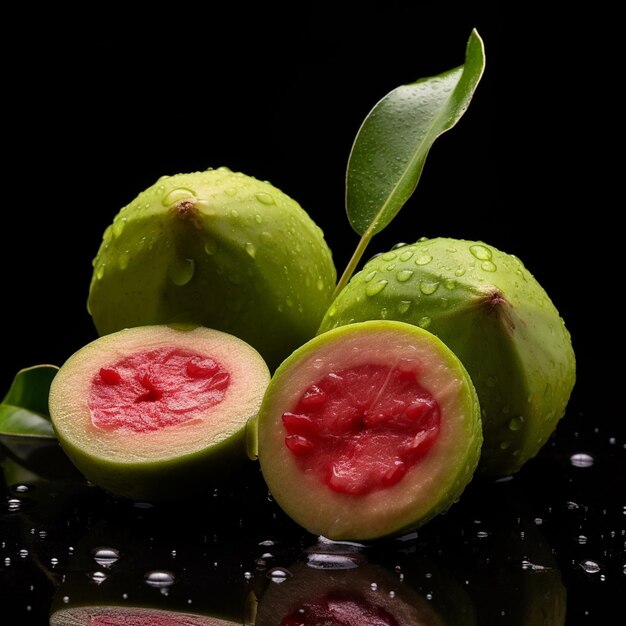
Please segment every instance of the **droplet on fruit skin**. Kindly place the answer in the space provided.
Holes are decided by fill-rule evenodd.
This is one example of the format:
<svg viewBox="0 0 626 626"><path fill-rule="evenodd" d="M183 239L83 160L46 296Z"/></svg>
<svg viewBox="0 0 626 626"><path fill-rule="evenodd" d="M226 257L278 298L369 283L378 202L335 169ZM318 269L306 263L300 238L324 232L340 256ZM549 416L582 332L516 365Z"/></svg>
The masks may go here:
<svg viewBox="0 0 626 626"><path fill-rule="evenodd" d="M130 254L129 250L124 250L120 255L118 259L118 266L120 270L124 270L128 267L130 260Z"/></svg>
<svg viewBox="0 0 626 626"><path fill-rule="evenodd" d="M189 283L193 277L195 270L195 263L193 259L186 258L177 260L169 267L168 275L172 283L177 286L183 286Z"/></svg>
<svg viewBox="0 0 626 626"><path fill-rule="evenodd" d="M166 195L162 198L162 205L167 208L182 200L196 197L196 193L192 189L181 187L172 190Z"/></svg>
<svg viewBox="0 0 626 626"><path fill-rule="evenodd" d="M378 271L374 270L370 272L364 277L364 282L371 282L372 279L376 276L377 272Z"/></svg>
<svg viewBox="0 0 626 626"><path fill-rule="evenodd" d="M431 319L431 318L427 316L423 316L423 317L419 319L418 324L421 328L427 329L430 325L432 320Z"/></svg>
<svg viewBox="0 0 626 626"><path fill-rule="evenodd" d="M216 242L210 239L209 239L205 242L204 246L204 250L206 254L210 256L211 255L215 254L217 250L217 246Z"/></svg>
<svg viewBox="0 0 626 626"><path fill-rule="evenodd" d="M493 262L489 261L483 261L481 264L481 268L485 271L491 272L495 272L497 269L496 265Z"/></svg>
<svg viewBox="0 0 626 626"><path fill-rule="evenodd" d="M518 431L522 429L524 423L524 419L523 416L517 416L512 418L509 422L508 426L511 431Z"/></svg>
<svg viewBox="0 0 626 626"><path fill-rule="evenodd" d="M424 252L415 258L415 261L414 261L416 265L421 266L426 265L432 261L432 256L429 254Z"/></svg>
<svg viewBox="0 0 626 626"><path fill-rule="evenodd" d="M490 261L492 258L492 253L490 249L483 245L480 244L476 244L469 247L470 251L473 256L477 259L483 261Z"/></svg>
<svg viewBox="0 0 626 626"><path fill-rule="evenodd" d="M395 252L390 251L383 254L382 255L382 260L387 261L391 261L396 259L397 255Z"/></svg>
<svg viewBox="0 0 626 626"><path fill-rule="evenodd" d="M396 275L396 279L400 282L404 282L408 281L413 275L415 273L411 270L400 270Z"/></svg>
<svg viewBox="0 0 626 626"><path fill-rule="evenodd" d="M244 247L246 252L250 257L254 259L256 256L256 248L252 242L247 242Z"/></svg>
<svg viewBox="0 0 626 626"><path fill-rule="evenodd" d="M412 303L409 301L403 300L405 301L400 301L397 308L399 313L403 314L407 313Z"/></svg>
<svg viewBox="0 0 626 626"><path fill-rule="evenodd" d="M434 282L422 281L419 286L421 292L425 295L431 295L436 292L439 286L440 282Z"/></svg>
<svg viewBox="0 0 626 626"><path fill-rule="evenodd" d="M414 249L410 249L401 253L399 258L402 262L406 262L409 261L412 257L414 253Z"/></svg>
<svg viewBox="0 0 626 626"><path fill-rule="evenodd" d="M455 270L455 276L460 277L464 275L466 271L465 268L461 267L460 267Z"/></svg>
<svg viewBox="0 0 626 626"><path fill-rule="evenodd" d="M270 205L275 204L275 200L273 196L270 194L266 192L257 192L255 195L256 199L261 203L265 205Z"/></svg>
<svg viewBox="0 0 626 626"><path fill-rule="evenodd" d="M382 279L375 282L370 283L366 288L366 294L369 298L375 296L381 292L385 288L389 281Z"/></svg>

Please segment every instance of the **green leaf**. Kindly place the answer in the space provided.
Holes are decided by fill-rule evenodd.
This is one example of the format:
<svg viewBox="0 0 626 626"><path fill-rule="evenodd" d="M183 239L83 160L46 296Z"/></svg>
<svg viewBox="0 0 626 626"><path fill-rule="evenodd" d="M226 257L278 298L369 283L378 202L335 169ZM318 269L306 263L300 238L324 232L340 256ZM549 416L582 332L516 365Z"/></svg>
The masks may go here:
<svg viewBox="0 0 626 626"><path fill-rule="evenodd" d="M466 110L485 67L484 45L477 31L473 29L467 45L464 65L430 78L425 78L393 90L377 103L364 121L356 137L348 162L346 188L346 207L351 226L361 235L370 238L385 228L413 193L421 175L428 152L437 137L454 126Z"/></svg>
<svg viewBox="0 0 626 626"><path fill-rule="evenodd" d="M53 438L56 436L49 420L48 405L48 396L51 383L59 368L52 365L39 365L21 370L17 374L8 392L0 405L0 435Z"/></svg>

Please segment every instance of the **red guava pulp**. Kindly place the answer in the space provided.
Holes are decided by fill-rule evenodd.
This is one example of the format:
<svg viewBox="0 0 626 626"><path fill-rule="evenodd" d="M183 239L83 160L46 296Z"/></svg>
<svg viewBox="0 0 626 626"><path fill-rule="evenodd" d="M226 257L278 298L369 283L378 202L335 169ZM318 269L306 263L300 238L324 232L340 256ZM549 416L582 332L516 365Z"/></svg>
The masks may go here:
<svg viewBox="0 0 626 626"><path fill-rule="evenodd" d="M234 481L247 462L246 433L248 422L256 416L270 378L267 365L257 351L241 339L217 330L200 327L162 325L131 328L104 336L86 345L70 357L59 370L51 384L49 402L51 420L62 448L77 467L90 481L119 496L150 501L177 499L219 486L229 479Z"/></svg>
<svg viewBox="0 0 626 626"><path fill-rule="evenodd" d="M373 604L362 598L356 596L336 594L329 594L328 596L313 602L307 603L291 614L281 619L280 626L400 626L395 617L382 607Z"/></svg>
<svg viewBox="0 0 626 626"><path fill-rule="evenodd" d="M396 484L431 448L439 434L440 416L439 406L429 391L419 384L415 372L407 368L373 364L362 364L341 371L329 373L306 389L291 412L283 413L282 420L287 433L285 444L297 458L300 466L304 472L315 472L328 487L337 492L360 495Z"/></svg>
<svg viewBox="0 0 626 626"><path fill-rule="evenodd" d="M398 321L378 320L345 325L322 334L303 345L278 367L267 389L258 415L258 453L261 470L272 496L288 515L310 532L332 539L371 539L412 530L456 502L472 475L479 459L482 437L479 406L474 386L459 359L435 335L415 326Z"/></svg>
<svg viewBox="0 0 626 626"><path fill-rule="evenodd" d="M212 358L188 351L168 347L134 353L100 369L92 381L88 403L93 425L104 430L129 430L136 433L156 430L200 419L206 416L209 409L222 401L230 382L230 373L218 362Z"/></svg>

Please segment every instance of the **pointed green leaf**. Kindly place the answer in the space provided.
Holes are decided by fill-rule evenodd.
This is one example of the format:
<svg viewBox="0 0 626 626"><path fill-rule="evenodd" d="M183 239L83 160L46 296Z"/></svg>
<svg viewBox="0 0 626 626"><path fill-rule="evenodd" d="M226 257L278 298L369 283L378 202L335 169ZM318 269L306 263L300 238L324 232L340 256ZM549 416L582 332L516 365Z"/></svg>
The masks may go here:
<svg viewBox="0 0 626 626"><path fill-rule="evenodd" d="M48 396L51 382L59 369L54 365L39 365L21 370L17 374L8 392L0 405L0 435L54 438L55 436L52 426L49 420L48 405Z"/></svg>
<svg viewBox="0 0 626 626"><path fill-rule="evenodd" d="M353 228L368 240L386 227L412 194L420 178L428 152L437 137L454 126L466 110L483 72L485 64L484 45L477 31L473 29L467 45L464 65L430 78L425 78L393 90L377 103L364 121L356 137L348 162L346 186L346 206L349 220Z"/></svg>

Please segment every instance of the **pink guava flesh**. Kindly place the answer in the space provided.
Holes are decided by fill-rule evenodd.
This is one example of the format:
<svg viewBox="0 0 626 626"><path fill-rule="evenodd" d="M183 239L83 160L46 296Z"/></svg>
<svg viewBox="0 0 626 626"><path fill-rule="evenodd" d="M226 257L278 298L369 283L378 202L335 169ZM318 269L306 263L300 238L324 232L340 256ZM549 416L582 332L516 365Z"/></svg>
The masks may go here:
<svg viewBox="0 0 626 626"><path fill-rule="evenodd" d="M372 604L361 598L337 595L331 595L312 603L307 603L291 614L282 619L279 626L362 626L366 624L370 626L399 626L398 622L391 614L381 607Z"/></svg>
<svg viewBox="0 0 626 626"><path fill-rule="evenodd" d="M184 615L159 615L152 611L148 610L141 614L135 611L129 611L127 614L117 613L113 615L98 615L90 617L89 626L203 626L207 622Z"/></svg>
<svg viewBox="0 0 626 626"><path fill-rule="evenodd" d="M100 369L92 380L88 401L92 424L98 428L108 431L122 430L143 433L202 419L208 410L222 401L230 382L230 373L217 361L207 356L172 347L163 347L155 349L134 353Z"/></svg>
<svg viewBox="0 0 626 626"><path fill-rule="evenodd" d="M304 472L313 472L332 490L346 494L361 495L389 487L399 482L430 449L438 437L440 422L440 408L432 394L419 384L415 371L373 364L365 364L328 374L306 389L292 410L281 415L286 432L285 444L296 457Z"/></svg>

